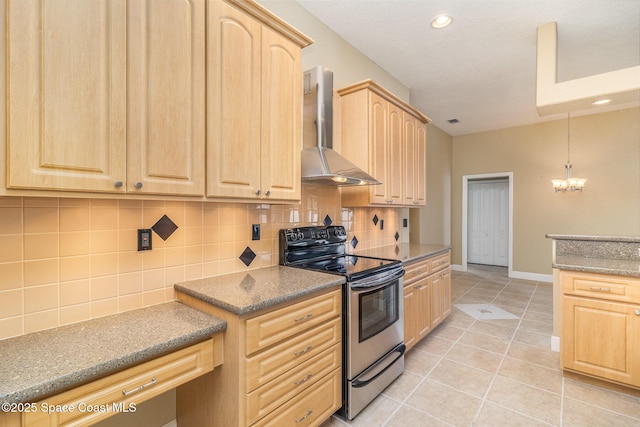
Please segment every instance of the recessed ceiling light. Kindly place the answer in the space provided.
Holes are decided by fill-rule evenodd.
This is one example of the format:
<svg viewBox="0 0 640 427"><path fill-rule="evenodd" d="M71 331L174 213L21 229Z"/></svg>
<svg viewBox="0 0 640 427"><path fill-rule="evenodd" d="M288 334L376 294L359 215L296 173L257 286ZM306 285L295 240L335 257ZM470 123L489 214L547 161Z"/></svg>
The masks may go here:
<svg viewBox="0 0 640 427"><path fill-rule="evenodd" d="M452 118L452 119L447 120L450 124L454 124L459 122L460 121L456 118Z"/></svg>
<svg viewBox="0 0 640 427"><path fill-rule="evenodd" d="M603 99L592 102L592 105L603 105L611 102L613 100L609 99Z"/></svg>
<svg viewBox="0 0 640 427"><path fill-rule="evenodd" d="M431 26L435 29L439 29L443 28L447 26L451 23L453 19L451 16L443 14L443 15L436 16L431 22Z"/></svg>

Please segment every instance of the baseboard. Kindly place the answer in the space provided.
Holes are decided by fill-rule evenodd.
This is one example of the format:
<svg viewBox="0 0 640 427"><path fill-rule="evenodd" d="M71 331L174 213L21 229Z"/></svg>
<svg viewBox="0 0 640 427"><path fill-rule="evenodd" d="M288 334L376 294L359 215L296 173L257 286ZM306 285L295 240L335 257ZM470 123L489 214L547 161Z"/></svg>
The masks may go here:
<svg viewBox="0 0 640 427"><path fill-rule="evenodd" d="M550 342L551 346L551 350L555 352L560 352L560 338L552 335L551 338Z"/></svg>
<svg viewBox="0 0 640 427"><path fill-rule="evenodd" d="M512 271L510 277L512 278L550 283L553 283L553 276L550 274L544 274L525 272L516 271Z"/></svg>
<svg viewBox="0 0 640 427"><path fill-rule="evenodd" d="M456 264L451 264L450 266L453 271L457 271L464 272L467 270L463 269L462 265Z"/></svg>
<svg viewBox="0 0 640 427"><path fill-rule="evenodd" d="M163 427L177 427L178 425L177 426L177 421L175 420L172 421L162 426Z"/></svg>

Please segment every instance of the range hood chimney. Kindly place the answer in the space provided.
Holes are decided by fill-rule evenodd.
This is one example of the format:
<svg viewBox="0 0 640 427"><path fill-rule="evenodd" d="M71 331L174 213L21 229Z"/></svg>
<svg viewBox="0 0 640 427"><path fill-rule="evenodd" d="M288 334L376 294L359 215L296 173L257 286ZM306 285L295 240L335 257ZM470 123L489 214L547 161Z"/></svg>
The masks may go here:
<svg viewBox="0 0 640 427"><path fill-rule="evenodd" d="M303 150L301 156L301 174L303 182L312 182L336 186L357 185L376 185L381 183L336 152L332 149L333 125L333 72L321 66L318 66L304 72L304 102L303 129L304 137L315 138L314 146Z"/></svg>

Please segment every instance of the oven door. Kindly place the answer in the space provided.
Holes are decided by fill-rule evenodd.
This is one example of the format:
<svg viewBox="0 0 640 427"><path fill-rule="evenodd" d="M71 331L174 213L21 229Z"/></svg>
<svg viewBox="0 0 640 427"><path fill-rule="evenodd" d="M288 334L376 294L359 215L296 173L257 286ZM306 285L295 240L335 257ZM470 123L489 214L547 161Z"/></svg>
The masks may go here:
<svg viewBox="0 0 640 427"><path fill-rule="evenodd" d="M372 276L349 284L347 327L348 340L347 351L347 370L346 375L349 380L353 379L372 365L404 340L404 324L402 286L404 272L401 268L391 274L387 272L378 276Z"/></svg>

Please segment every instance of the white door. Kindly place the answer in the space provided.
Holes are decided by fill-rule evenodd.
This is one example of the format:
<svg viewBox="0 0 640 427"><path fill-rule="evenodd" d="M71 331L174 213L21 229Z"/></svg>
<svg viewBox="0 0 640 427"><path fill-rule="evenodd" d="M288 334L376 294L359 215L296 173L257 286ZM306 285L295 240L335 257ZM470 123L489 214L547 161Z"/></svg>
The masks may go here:
<svg viewBox="0 0 640 427"><path fill-rule="evenodd" d="M501 266L508 266L508 210L509 202L508 198L509 190L508 180L480 180L476 181L469 181L468 190L468 262L481 264Z"/></svg>

